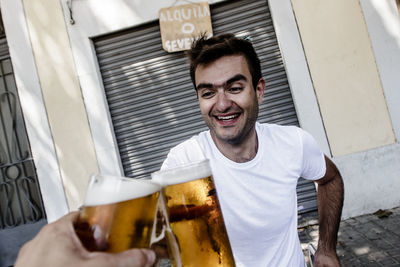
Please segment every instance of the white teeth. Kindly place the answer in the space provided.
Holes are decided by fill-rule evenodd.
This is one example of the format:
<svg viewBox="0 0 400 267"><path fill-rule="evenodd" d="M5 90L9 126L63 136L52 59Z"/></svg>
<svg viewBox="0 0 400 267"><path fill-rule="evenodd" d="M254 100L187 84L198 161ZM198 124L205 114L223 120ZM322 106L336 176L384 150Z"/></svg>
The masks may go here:
<svg viewBox="0 0 400 267"><path fill-rule="evenodd" d="M235 118L239 116L237 115L232 115L228 116L218 116L216 117L220 120L230 120Z"/></svg>

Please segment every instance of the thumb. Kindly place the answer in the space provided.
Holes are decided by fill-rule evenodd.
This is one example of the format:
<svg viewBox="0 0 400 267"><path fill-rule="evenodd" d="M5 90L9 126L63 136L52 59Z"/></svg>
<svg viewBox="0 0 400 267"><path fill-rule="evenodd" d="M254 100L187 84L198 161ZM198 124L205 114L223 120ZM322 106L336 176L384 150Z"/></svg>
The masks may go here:
<svg viewBox="0 0 400 267"><path fill-rule="evenodd" d="M149 267L153 265L156 259L156 255L155 252L149 249L132 249L127 251L112 255L116 257L115 262L115 266L122 267Z"/></svg>

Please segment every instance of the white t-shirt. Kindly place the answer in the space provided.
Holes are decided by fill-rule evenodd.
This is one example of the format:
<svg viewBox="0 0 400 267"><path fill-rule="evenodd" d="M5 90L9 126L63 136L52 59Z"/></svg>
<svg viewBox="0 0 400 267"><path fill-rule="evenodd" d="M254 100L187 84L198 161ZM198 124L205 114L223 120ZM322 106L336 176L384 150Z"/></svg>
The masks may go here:
<svg viewBox="0 0 400 267"><path fill-rule="evenodd" d="M299 176L313 181L324 176L326 170L324 156L310 134L295 126L282 126L271 124L262 124L256 123L256 129L259 145L255 158L248 162L242 163L237 163L227 158L218 150L213 141L208 130L172 148L163 164L162 169L167 169L191 162L201 160L205 157L209 159L224 219L237 266L255 267L278 266L288 266L293 267L304 266L304 259L297 232L297 204L296 187Z"/></svg>

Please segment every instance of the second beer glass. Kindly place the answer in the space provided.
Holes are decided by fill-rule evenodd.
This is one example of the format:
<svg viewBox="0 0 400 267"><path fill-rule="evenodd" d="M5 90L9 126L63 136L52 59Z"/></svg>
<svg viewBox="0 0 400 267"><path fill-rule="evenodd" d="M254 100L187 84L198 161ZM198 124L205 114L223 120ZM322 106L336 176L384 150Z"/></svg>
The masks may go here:
<svg viewBox="0 0 400 267"><path fill-rule="evenodd" d="M235 264L216 191L211 171L208 160L195 163L181 167L163 171L152 173L152 180L163 186L161 197L163 198L164 203L163 205L167 223L172 233L175 240L171 240L171 235L167 235L167 241L170 249L176 241L178 245L178 252L173 252L171 261L174 266L235 266Z"/></svg>

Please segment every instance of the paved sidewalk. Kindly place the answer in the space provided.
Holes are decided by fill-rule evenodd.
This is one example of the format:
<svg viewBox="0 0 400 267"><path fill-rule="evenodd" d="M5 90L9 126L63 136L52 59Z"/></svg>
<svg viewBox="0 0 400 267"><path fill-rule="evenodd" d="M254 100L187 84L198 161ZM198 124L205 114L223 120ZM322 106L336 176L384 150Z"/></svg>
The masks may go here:
<svg viewBox="0 0 400 267"><path fill-rule="evenodd" d="M369 214L347 219L341 222L339 232L337 249L341 262L342 266L400 266L400 206L393 209L382 211L378 214ZM307 245L310 243L317 247L318 233L318 225L308 226L303 228L299 228L299 235L303 250L307 250Z"/></svg>

